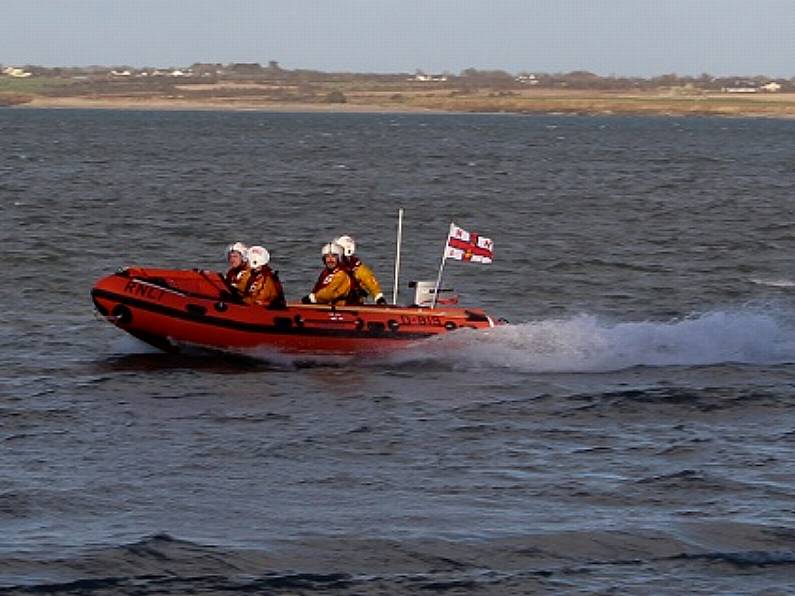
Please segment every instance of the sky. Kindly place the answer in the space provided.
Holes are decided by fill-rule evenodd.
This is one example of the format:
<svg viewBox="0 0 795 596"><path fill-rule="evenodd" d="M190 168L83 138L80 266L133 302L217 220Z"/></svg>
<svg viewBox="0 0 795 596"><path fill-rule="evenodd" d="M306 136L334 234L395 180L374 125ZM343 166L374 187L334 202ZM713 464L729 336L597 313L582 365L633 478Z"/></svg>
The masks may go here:
<svg viewBox="0 0 795 596"><path fill-rule="evenodd" d="M670 73L681 75L763 75L789 78L795 76L795 0L0 0L0 63L5 65L177 67L199 62L278 62L283 68L346 72L399 72L458 73L467 68L521 72L555 73L585 70L601 75L650 77Z"/></svg>

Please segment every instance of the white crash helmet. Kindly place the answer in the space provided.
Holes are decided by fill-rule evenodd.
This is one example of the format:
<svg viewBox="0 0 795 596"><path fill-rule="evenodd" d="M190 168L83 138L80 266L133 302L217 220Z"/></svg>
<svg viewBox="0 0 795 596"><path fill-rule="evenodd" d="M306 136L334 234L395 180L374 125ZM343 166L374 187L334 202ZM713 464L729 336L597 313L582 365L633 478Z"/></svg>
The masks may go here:
<svg viewBox="0 0 795 596"><path fill-rule="evenodd" d="M248 249L246 245L240 242L236 242L228 246L226 250L226 258L228 259L230 254L233 252L238 252L243 260L243 261L247 261L247 253Z"/></svg>
<svg viewBox="0 0 795 596"><path fill-rule="evenodd" d="M335 239L334 242L342 247L344 252L344 257L349 257L354 255L356 249L356 245L354 240L351 236L347 235L343 235Z"/></svg>
<svg viewBox="0 0 795 596"><path fill-rule="evenodd" d="M248 249L247 258L250 266L255 269L268 264L270 260L270 255L267 249L261 246L253 246Z"/></svg>
<svg viewBox="0 0 795 596"><path fill-rule="evenodd" d="M340 261L344 253L344 248L335 242L331 242L324 245L322 249L321 254L322 260L327 254L332 254L336 255L337 259Z"/></svg>

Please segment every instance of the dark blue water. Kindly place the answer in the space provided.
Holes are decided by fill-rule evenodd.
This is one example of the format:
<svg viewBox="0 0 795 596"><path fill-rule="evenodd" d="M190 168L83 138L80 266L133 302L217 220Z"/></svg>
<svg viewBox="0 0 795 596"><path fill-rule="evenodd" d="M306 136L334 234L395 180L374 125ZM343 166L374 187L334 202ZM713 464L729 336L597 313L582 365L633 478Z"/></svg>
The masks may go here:
<svg viewBox="0 0 795 596"><path fill-rule="evenodd" d="M64 111L0 109L0 261L5 280L0 297L0 593L481 593L590 592L651 593L788 592L795 563L795 272L793 268L795 121L531 116ZM494 265L447 263L446 280L469 303L513 324L484 332L456 334L384 360L360 359L304 366L285 358L161 354L95 317L88 293L95 280L123 265L222 269L224 245L237 240L266 245L292 299L308 292L320 266L319 247L337 234L350 233L390 294L397 208L406 208L402 279L434 279L449 221L495 239Z"/></svg>

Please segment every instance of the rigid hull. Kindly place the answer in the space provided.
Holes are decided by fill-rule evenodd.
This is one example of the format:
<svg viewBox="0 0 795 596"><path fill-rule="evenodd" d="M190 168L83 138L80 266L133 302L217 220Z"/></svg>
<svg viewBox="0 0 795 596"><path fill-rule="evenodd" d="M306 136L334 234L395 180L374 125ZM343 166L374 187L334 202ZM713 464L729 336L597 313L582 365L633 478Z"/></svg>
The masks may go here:
<svg viewBox="0 0 795 596"><path fill-rule="evenodd" d="M307 305L289 302L286 308L275 309L246 305L235 299L219 273L196 270L185 271L134 267L122 270L99 280L90 293L98 312L118 327L134 336L163 350L175 351L185 344L222 349L270 348L281 352L305 354L348 354L384 352L407 346L413 342L463 328L486 328L494 326L494 321L481 310L456 307L349 306Z"/></svg>

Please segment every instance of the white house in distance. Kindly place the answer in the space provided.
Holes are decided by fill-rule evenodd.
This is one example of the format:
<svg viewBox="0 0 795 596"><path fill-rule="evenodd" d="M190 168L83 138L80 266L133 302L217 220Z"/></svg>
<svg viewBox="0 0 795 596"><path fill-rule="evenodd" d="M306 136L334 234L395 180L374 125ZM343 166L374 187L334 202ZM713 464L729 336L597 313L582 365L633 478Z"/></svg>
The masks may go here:
<svg viewBox="0 0 795 596"><path fill-rule="evenodd" d="M16 78L27 78L32 76L32 73L22 70L24 69L9 66L3 69L2 72L4 75Z"/></svg>
<svg viewBox="0 0 795 596"><path fill-rule="evenodd" d="M781 88L780 84L774 81L772 81L764 85L758 86L749 82L740 82L734 86L730 87L725 87L721 90L726 93L740 93L745 94L752 93L765 92L772 93L779 92Z"/></svg>
<svg viewBox="0 0 795 596"><path fill-rule="evenodd" d="M410 81L427 82L446 82L449 78L443 74L435 75L431 75L418 71L413 77L409 79Z"/></svg>
<svg viewBox="0 0 795 596"><path fill-rule="evenodd" d="M514 78L519 83L525 85L532 85L530 86L538 85L540 82L534 74L521 74Z"/></svg>

